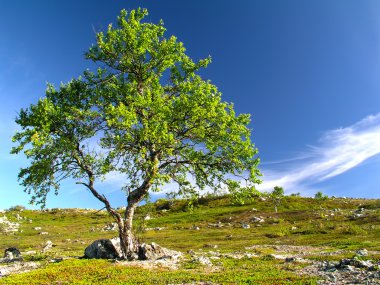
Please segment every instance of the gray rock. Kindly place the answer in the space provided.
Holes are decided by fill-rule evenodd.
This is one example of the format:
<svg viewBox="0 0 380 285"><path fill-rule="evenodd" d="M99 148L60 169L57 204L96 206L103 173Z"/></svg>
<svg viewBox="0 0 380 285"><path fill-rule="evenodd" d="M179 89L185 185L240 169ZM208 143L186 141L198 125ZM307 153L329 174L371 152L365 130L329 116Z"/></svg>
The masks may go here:
<svg viewBox="0 0 380 285"><path fill-rule="evenodd" d="M138 251L138 259L143 260L154 260L159 259L165 256L165 252L163 248L155 243L147 244L144 243L140 245Z"/></svg>
<svg viewBox="0 0 380 285"><path fill-rule="evenodd" d="M13 247L5 249L4 258L6 258L10 260L17 259L21 257L21 253L20 252L17 248Z"/></svg>
<svg viewBox="0 0 380 285"><path fill-rule="evenodd" d="M255 216L251 218L251 222L258 223L263 223L266 221L261 217L255 217Z"/></svg>
<svg viewBox="0 0 380 285"><path fill-rule="evenodd" d="M368 251L365 249L359 249L361 250L357 250L356 253L358 256L368 256Z"/></svg>
<svg viewBox="0 0 380 285"><path fill-rule="evenodd" d="M195 258L191 261L194 263L199 263L203 265L210 266L212 266L213 265L209 258L204 256L200 256Z"/></svg>
<svg viewBox="0 0 380 285"><path fill-rule="evenodd" d="M110 259L121 258L123 257L120 245L120 239L117 237L110 239L100 239L95 241L85 249L85 254L83 255L87 258L92 259Z"/></svg>
<svg viewBox="0 0 380 285"><path fill-rule="evenodd" d="M242 226L243 229L249 229L250 227L250 225L248 224L243 223Z"/></svg>
<svg viewBox="0 0 380 285"><path fill-rule="evenodd" d="M117 231L118 229L118 224L116 223L110 223L106 225L103 229L103 231Z"/></svg>
<svg viewBox="0 0 380 285"><path fill-rule="evenodd" d="M53 245L52 241L48 240L45 245L43 249L42 250L43 254L44 253L53 247Z"/></svg>

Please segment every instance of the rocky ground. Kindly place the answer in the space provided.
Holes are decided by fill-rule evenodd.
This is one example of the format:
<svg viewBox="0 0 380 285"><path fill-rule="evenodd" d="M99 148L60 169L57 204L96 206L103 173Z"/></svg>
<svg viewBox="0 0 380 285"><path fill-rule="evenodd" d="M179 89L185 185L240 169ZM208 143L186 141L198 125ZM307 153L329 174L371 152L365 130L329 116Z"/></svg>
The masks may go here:
<svg viewBox="0 0 380 285"><path fill-rule="evenodd" d="M144 268L161 268L163 267L175 270L179 268L183 262L197 263L211 271L223 270L218 261L223 258L241 259L244 258L260 258L281 260L286 264L292 265L293 270L302 274L317 276L320 278L319 284L361 284L365 285L374 284L380 284L380 272L379 268L380 264L367 259L368 254L379 254L379 252L369 252L364 249L351 253L354 257L350 259L342 259L335 261L318 261L314 258L308 258L308 256L327 256L332 257L343 253L343 251L330 252L321 247L278 245L258 245L247 247L242 251L226 253L218 250L217 246L209 245L208 249L197 251L189 250L188 255L182 255L181 253L163 248L153 243L148 245L143 244L144 257L139 260L129 261L124 261L116 258L115 263L127 266L138 266ZM42 265L37 262L24 262L21 255L16 252L12 251L6 251L5 257L0 259L0 277L12 274L26 272L37 268ZM59 262L63 259L53 259L48 262ZM95 241L91 246L100 245L99 241ZM98 250L103 251L104 247L99 246ZM195 283L205 285L210 283ZM265 254L268 252L273 252L275 253ZM98 252L92 254L101 254Z"/></svg>

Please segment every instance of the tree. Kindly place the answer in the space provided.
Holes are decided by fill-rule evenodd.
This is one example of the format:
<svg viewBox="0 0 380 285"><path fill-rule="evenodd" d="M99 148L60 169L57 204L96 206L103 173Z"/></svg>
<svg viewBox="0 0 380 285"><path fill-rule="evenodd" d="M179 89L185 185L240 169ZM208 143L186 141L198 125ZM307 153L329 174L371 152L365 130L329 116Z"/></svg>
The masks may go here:
<svg viewBox="0 0 380 285"><path fill-rule="evenodd" d="M284 189L282 187L276 186L275 186L273 191L269 194L269 197L273 204L275 209L276 214L277 212L277 208L281 203L284 196Z"/></svg>
<svg viewBox="0 0 380 285"><path fill-rule="evenodd" d="M316 200L321 201L328 199L328 196L323 194L320 190L319 192L316 193L314 197Z"/></svg>
<svg viewBox="0 0 380 285"><path fill-rule="evenodd" d="M30 162L29 166L20 170L19 178L27 193L32 194L30 202L45 206L48 193L53 190L57 195L61 180L70 178L87 188L105 207L118 224L119 236L124 257L133 258L138 246L132 232L132 224L135 208L150 191L159 191L163 184L175 182L178 186L178 193L186 197L194 195L207 187L218 190L236 186L238 179L240 191L254 191L254 184L259 182L257 150L250 139L251 132L248 126L251 117L247 114L236 115L232 104L221 101L221 94L211 82L203 80L197 73L199 69L207 67L212 59L208 58L195 62L186 55L184 45L173 36L165 39L163 23L153 24L142 21L147 14L147 9L121 11L116 29L110 24L106 33L97 33L97 42L85 55L99 67L95 71L86 70L80 78L73 79L56 90L52 84L48 84L46 95L35 104L21 110L16 119L21 128L12 139L19 144L11 150L15 154L23 151ZM127 207L123 214L114 209L105 195L98 191L96 184L110 172L123 174L127 177L122 189L127 197Z"/></svg>

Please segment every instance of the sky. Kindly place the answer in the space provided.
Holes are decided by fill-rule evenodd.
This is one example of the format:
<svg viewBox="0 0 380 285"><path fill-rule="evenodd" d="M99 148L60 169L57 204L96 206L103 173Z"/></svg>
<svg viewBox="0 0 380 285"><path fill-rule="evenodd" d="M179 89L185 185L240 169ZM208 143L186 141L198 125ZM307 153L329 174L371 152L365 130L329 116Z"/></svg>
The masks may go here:
<svg viewBox="0 0 380 285"><path fill-rule="evenodd" d="M162 18L167 29L166 36L174 35L185 44L188 55L197 60L211 55L212 63L202 74L203 79L209 79L220 89L224 101L233 102L237 113L251 113L252 140L259 150L263 183L257 187L263 191L271 191L275 185L282 186L287 194L300 193L305 196L312 196L319 191L330 196L380 198L380 2L367 0L358 1L354 0L261 0L194 0L190 1L106 0L17 0L0 2L0 208L27 204L30 198L16 180L20 168L29 164L25 157L8 154L12 146L11 137L18 128L14 121L18 112L44 96L47 81L57 85L79 75L92 64L84 59L84 54L95 41L96 32L105 30L109 23L114 23L121 9L149 8L147 21L157 23ZM62 184L59 196L48 196L47 207L79 207L98 208L102 207L88 191L70 180ZM99 186L115 206L126 204L126 197L119 190L122 178L115 176Z"/></svg>

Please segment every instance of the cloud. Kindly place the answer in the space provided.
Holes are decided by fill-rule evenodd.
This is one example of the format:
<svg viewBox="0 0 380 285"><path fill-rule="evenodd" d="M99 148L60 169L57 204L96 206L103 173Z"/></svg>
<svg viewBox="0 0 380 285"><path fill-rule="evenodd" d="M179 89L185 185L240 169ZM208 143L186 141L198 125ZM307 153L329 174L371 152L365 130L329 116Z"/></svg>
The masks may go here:
<svg viewBox="0 0 380 285"><path fill-rule="evenodd" d="M290 190L308 192L318 183L344 173L353 168L359 165L368 159L380 153L380 113L375 115L371 115L348 127L328 131L323 134L319 141L317 146L310 146L308 151L301 157L278 162L277 165L286 171L263 169L264 176L264 180L263 184L259 185L258 189L264 191L268 191L272 190L274 186L278 185ZM286 164L291 161L291 165Z"/></svg>

